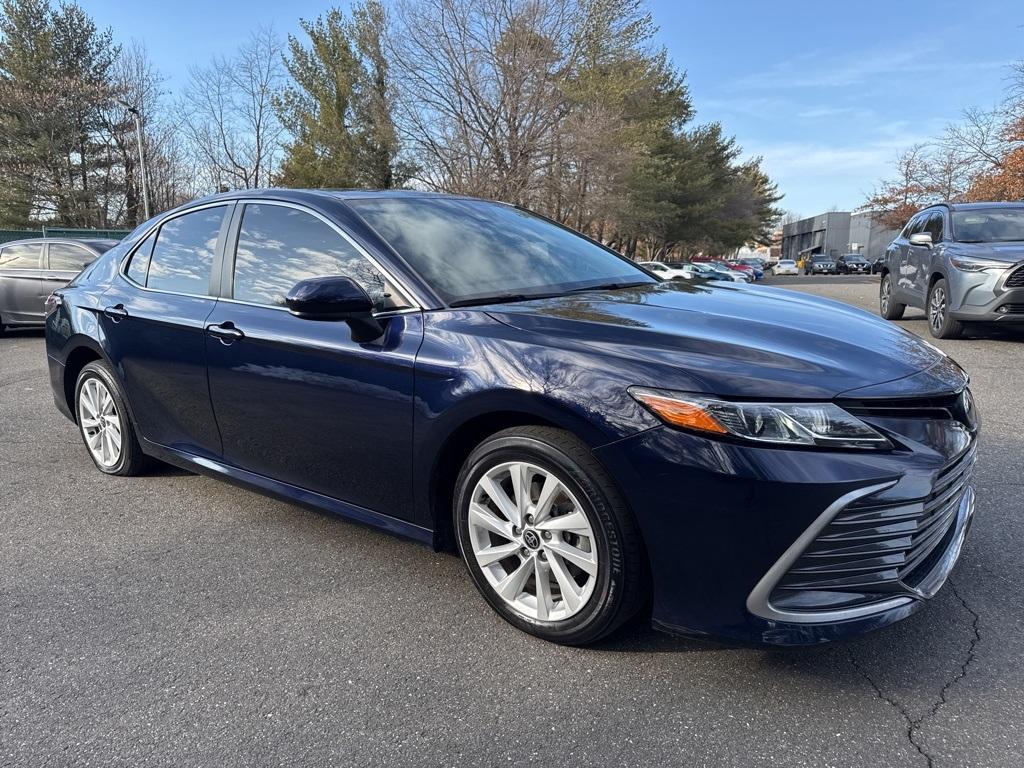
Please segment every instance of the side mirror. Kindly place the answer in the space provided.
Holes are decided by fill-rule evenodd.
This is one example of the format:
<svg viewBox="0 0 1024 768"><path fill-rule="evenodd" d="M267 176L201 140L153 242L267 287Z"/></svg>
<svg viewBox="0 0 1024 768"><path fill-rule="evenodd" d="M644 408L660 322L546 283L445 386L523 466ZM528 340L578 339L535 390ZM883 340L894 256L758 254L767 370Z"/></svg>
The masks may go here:
<svg viewBox="0 0 1024 768"><path fill-rule="evenodd" d="M910 236L909 241L911 245L930 247L933 245L932 237L930 232L918 232L920 233L915 233Z"/></svg>
<svg viewBox="0 0 1024 768"><path fill-rule="evenodd" d="M350 326L353 340L359 343L371 342L383 335L383 326L372 316L373 302L364 289L350 278L343 276L328 276L300 281L286 295L286 304L292 314L305 319L327 321L344 321Z"/></svg>

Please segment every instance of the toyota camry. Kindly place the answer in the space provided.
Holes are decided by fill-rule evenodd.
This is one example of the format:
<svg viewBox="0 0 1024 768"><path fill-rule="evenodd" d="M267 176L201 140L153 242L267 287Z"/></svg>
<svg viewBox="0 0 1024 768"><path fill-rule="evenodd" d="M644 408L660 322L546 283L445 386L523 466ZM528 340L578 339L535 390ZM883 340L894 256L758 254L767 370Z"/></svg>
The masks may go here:
<svg viewBox="0 0 1024 768"><path fill-rule="evenodd" d="M663 281L599 243L513 205L430 193L263 190L221 194L194 202L147 222L47 300L46 341L55 405L74 422L97 470L112 476L137 475L155 458L459 553L483 599L509 623L540 638L567 644L590 644L640 615L667 631L773 644L817 643L881 627L911 614L939 590L959 556L975 505L970 480L979 424L965 372L946 355L899 327L842 304L776 289L721 282Z"/></svg>

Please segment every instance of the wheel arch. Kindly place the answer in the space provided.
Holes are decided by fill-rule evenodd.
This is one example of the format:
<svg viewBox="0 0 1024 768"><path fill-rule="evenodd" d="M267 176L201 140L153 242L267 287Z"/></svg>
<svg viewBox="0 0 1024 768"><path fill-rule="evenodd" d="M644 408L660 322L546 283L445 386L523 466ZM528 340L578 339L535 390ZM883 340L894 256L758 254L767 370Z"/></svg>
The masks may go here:
<svg viewBox="0 0 1024 768"><path fill-rule="evenodd" d="M457 477L469 453L489 436L511 427L544 426L562 429L571 433L592 449L615 439L557 400L532 393L510 391L495 399L482 393L462 404L455 412L445 415L444 424L428 425L425 439L417 441L422 459L416 462L420 491L417 495L426 502L425 523L434 530L435 549L450 549L454 543L451 515Z"/></svg>
<svg viewBox="0 0 1024 768"><path fill-rule="evenodd" d="M91 362L101 360L114 369L100 347L95 341L86 336L81 336L71 340L72 347L64 359L63 392L68 409L72 415L73 420L77 423L77 410L74 404L74 393L78 378L83 368Z"/></svg>

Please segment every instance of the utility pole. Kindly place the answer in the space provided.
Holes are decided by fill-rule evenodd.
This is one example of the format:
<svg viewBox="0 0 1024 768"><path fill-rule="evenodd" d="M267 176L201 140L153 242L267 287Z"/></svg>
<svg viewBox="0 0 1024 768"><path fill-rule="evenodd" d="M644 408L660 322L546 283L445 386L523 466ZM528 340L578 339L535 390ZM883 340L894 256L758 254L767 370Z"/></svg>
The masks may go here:
<svg viewBox="0 0 1024 768"><path fill-rule="evenodd" d="M133 115L136 131L140 170L142 198L143 197L144 218L147 220L151 217L147 178L144 153L142 124L140 112L137 108L120 99L115 99Z"/></svg>

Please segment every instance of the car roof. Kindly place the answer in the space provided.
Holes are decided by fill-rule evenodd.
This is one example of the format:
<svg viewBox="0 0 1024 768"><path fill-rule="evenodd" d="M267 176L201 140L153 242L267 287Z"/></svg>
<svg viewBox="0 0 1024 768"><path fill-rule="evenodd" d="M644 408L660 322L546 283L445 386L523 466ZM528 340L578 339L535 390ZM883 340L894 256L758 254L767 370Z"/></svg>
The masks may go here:
<svg viewBox="0 0 1024 768"><path fill-rule="evenodd" d="M281 200L290 200L296 202L307 201L313 198L330 198L344 200L383 198L398 199L423 198L444 199L481 199L468 196L421 190L397 189L303 189L281 188L262 188L258 189L242 189L212 194L187 204L215 202L221 200L231 200L255 197L270 197Z"/></svg>
<svg viewBox="0 0 1024 768"><path fill-rule="evenodd" d="M0 242L0 248L12 245L54 243L69 243L91 245L100 245L112 247L121 241L116 239L108 238L76 238L54 237L36 237L4 242Z"/></svg>
<svg viewBox="0 0 1024 768"><path fill-rule="evenodd" d="M987 202L981 201L979 202L943 202L928 206L924 210L931 208L942 207L955 211L965 211L998 208L1019 209L1024 209L1024 202L1000 201Z"/></svg>

